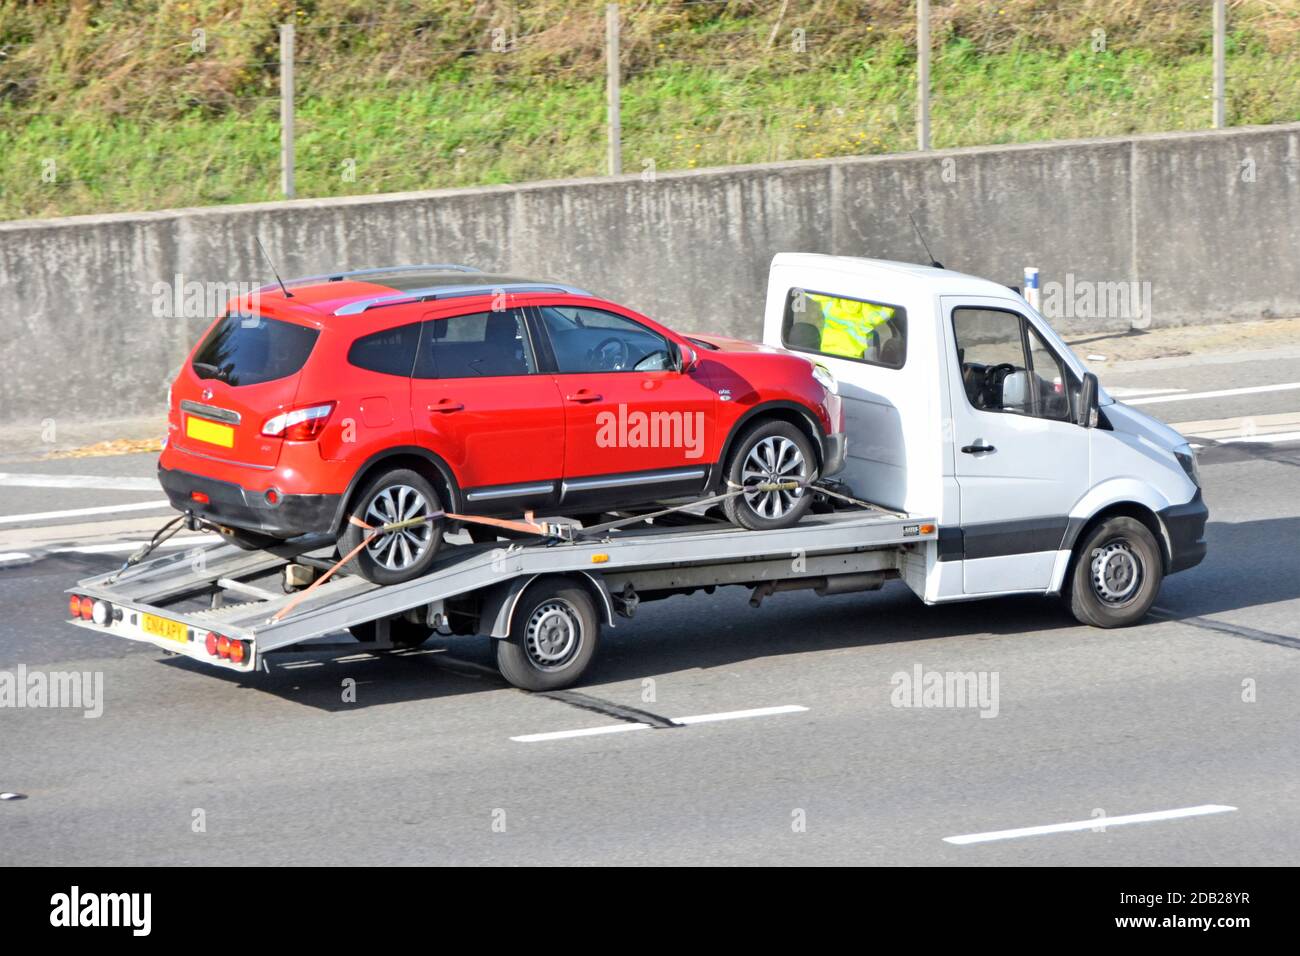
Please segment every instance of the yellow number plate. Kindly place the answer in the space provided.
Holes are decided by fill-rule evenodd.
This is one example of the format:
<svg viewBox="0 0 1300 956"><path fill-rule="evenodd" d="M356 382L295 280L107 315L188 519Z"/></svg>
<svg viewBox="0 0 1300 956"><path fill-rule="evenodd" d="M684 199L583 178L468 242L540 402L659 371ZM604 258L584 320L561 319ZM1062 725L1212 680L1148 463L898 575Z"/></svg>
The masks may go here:
<svg viewBox="0 0 1300 956"><path fill-rule="evenodd" d="M141 626L146 633L178 642L188 642L188 628L183 624L149 614L143 614Z"/></svg>
<svg viewBox="0 0 1300 956"><path fill-rule="evenodd" d="M191 438L228 448L232 448L234 439L234 429L230 426L213 422L200 418L189 416L186 423L186 435Z"/></svg>

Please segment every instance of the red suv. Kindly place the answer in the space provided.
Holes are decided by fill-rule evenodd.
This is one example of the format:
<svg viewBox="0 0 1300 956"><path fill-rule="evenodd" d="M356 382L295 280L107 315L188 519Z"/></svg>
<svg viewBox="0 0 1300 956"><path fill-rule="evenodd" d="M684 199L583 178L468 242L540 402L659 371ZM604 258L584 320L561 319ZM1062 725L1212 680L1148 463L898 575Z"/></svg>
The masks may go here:
<svg viewBox="0 0 1300 956"><path fill-rule="evenodd" d="M487 274L459 266L418 266L356 272L298 280L231 301L190 356L171 387L167 441L159 463L159 478L175 508L202 516L246 548L308 533L332 534L345 555L368 533L351 518L373 527L440 512L516 516L526 510L577 517L709 493L784 477L811 480L840 470L845 454L841 405L831 373L798 355L722 337L684 337L631 310L567 285ZM399 583L427 571L441 543L444 521L439 519L377 536L353 561L353 570L378 583ZM811 503L806 492L755 490L727 499L725 511L734 523L750 529L782 528L798 521Z"/></svg>

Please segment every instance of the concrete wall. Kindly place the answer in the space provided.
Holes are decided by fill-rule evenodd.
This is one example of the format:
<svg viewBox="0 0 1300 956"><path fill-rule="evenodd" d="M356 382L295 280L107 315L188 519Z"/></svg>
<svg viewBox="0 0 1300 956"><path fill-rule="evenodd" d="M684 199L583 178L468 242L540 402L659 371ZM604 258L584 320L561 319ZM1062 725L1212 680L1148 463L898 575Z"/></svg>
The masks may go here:
<svg viewBox="0 0 1300 956"><path fill-rule="evenodd" d="M155 282L264 282L271 278L252 241L260 235L285 276L383 264L444 261L571 281L640 309L680 329L759 336L766 266L777 251L797 250L923 261L907 212L913 212L935 254L947 267L1019 285L1023 265L1039 265L1044 279L1149 283L1154 326L1300 313L1300 124L1270 127L753 166L619 178L6 223L0 229L0 425L156 415L167 383L208 319L155 316ZM1057 325L1072 331L1127 328L1129 319L1062 317Z"/></svg>

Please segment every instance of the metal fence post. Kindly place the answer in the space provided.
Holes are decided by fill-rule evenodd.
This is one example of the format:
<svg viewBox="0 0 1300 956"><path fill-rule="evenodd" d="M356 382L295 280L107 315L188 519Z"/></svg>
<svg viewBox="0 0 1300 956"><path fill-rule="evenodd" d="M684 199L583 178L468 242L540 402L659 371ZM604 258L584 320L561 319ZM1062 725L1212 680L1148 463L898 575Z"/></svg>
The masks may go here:
<svg viewBox="0 0 1300 956"><path fill-rule="evenodd" d="M607 129L608 133L607 156L608 175L619 175L622 171L621 142L620 65L619 60L619 7L617 3L607 3L606 8L606 47L605 52L607 68Z"/></svg>
<svg viewBox="0 0 1300 956"><path fill-rule="evenodd" d="M918 64L917 87L917 137L918 149L924 151L930 149L930 21L929 0L917 0L917 56Z"/></svg>
<svg viewBox="0 0 1300 956"><path fill-rule="evenodd" d="M1226 126L1226 86L1225 77L1226 5L1225 0L1214 0L1213 11L1213 127L1218 130Z"/></svg>
<svg viewBox="0 0 1300 956"><path fill-rule="evenodd" d="M294 141L294 23L287 23L280 26L280 113L281 135L281 190L286 199L295 197Z"/></svg>

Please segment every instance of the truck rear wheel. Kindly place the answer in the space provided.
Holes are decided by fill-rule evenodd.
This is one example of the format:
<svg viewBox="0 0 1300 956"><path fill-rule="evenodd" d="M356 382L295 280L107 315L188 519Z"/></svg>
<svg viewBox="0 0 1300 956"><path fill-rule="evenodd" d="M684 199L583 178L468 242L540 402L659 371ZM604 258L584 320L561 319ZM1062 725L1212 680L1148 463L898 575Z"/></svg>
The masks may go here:
<svg viewBox="0 0 1300 956"><path fill-rule="evenodd" d="M517 603L511 621L509 638L495 640L496 662L504 678L515 687L532 691L557 690L571 685L580 679L595 654L600 624L596 608L588 592L580 586L562 579L543 579L530 586Z"/></svg>
<svg viewBox="0 0 1300 956"><path fill-rule="evenodd" d="M1079 622L1095 627L1110 628L1132 625L1145 617L1155 600L1163 579L1163 561L1161 549L1151 532L1142 522L1130 517L1114 517L1103 522L1092 531L1082 543L1075 557L1070 580L1069 602L1071 611Z"/></svg>

